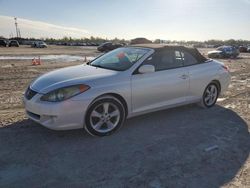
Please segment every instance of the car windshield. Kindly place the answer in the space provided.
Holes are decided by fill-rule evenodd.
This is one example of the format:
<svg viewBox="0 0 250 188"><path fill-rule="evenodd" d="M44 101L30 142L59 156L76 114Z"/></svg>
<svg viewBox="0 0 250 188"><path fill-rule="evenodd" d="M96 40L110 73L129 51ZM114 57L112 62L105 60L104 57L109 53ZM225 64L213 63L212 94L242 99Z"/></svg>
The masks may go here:
<svg viewBox="0 0 250 188"><path fill-rule="evenodd" d="M119 48L112 51L101 56L90 63L91 66L93 66L107 69L119 71L123 71L128 69L141 58L151 49L135 48L131 48L133 47L129 48Z"/></svg>
<svg viewBox="0 0 250 188"><path fill-rule="evenodd" d="M224 47L219 47L215 50L221 51L224 51Z"/></svg>
<svg viewBox="0 0 250 188"><path fill-rule="evenodd" d="M217 50L222 51L227 51L225 52L233 51L234 48L229 46L224 46L226 47L221 47L217 48Z"/></svg>
<svg viewBox="0 0 250 188"><path fill-rule="evenodd" d="M99 46L111 45L113 43L107 42L102 44Z"/></svg>

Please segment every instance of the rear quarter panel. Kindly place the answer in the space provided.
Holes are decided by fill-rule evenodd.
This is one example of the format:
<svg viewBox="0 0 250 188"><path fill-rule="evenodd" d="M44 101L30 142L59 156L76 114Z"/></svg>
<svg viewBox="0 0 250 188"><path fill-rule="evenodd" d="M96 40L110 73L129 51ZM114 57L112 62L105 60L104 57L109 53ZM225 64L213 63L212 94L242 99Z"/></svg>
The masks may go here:
<svg viewBox="0 0 250 188"><path fill-rule="evenodd" d="M218 72L219 70L219 64L218 64L211 60L201 64L194 65L189 67L188 71L190 80L189 81L189 88L187 96L187 100L198 101L202 98L204 90L211 81L220 79L219 78Z"/></svg>
<svg viewBox="0 0 250 188"><path fill-rule="evenodd" d="M219 68L218 69L217 76L221 86L221 90L220 94L222 94L227 90L229 86L231 81L231 77L230 72L223 68L222 66L224 66L224 64L220 62L214 60L214 63L218 65Z"/></svg>

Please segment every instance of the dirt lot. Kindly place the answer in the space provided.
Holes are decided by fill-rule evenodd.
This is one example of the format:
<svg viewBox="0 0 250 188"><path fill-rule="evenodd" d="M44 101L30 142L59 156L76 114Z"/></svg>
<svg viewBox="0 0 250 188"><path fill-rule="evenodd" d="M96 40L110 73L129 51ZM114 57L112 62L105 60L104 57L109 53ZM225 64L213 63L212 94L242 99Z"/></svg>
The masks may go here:
<svg viewBox="0 0 250 188"><path fill-rule="evenodd" d="M0 187L137 187L233 187L250 187L250 139L249 135L250 123L250 54L242 54L237 60L223 60L232 72L232 82L228 91L219 98L218 105L211 109L205 110L195 105L191 105L149 114L127 120L123 128L115 134L104 138L95 138L80 130L56 132L45 128L25 118L21 100L22 94L30 82L41 74L59 68L82 63L82 61L68 62L60 62L52 60L42 60L42 66L31 66L31 60L0 60ZM85 56L94 56L98 54L94 48L72 47L61 47L51 46L47 49L33 49L28 47L12 48L0 48L0 56L7 55L54 55L63 54ZM208 49L201 49L202 53L206 54Z"/></svg>

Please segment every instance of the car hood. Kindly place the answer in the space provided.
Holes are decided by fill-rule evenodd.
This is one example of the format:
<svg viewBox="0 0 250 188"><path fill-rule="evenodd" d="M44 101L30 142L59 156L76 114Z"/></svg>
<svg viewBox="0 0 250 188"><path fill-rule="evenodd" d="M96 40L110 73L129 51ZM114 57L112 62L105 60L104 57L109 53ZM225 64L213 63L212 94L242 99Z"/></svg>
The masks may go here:
<svg viewBox="0 0 250 188"><path fill-rule="evenodd" d="M212 50L214 51L209 51L208 54L215 54L222 53L222 51L218 50Z"/></svg>
<svg viewBox="0 0 250 188"><path fill-rule="evenodd" d="M95 67L87 65L76 65L78 66L73 66L56 70L42 75L35 80L34 80L30 86L30 88L40 93L44 94L56 89L72 85L83 84L87 84L86 82L100 78L103 78L111 76L117 74L117 71L114 71Z"/></svg>

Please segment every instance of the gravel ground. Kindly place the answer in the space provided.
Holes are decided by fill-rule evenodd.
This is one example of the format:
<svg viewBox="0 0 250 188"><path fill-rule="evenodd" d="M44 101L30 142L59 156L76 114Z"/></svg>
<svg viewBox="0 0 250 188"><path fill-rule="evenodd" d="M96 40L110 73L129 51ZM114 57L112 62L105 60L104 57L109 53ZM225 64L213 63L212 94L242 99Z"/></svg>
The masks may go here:
<svg viewBox="0 0 250 188"><path fill-rule="evenodd" d="M42 66L31 66L30 60L0 60L0 187L120 187L219 187L250 187L250 159L249 155L250 145L249 131L250 127L250 54L242 54L237 60L221 60L230 68L232 76L232 82L227 92L219 98L218 104L213 109L202 109L194 104L178 108L161 111L134 118L128 120L120 131L108 137L102 138L91 137L82 130L66 131L55 131L49 130L25 118L24 112L21 101L22 94L29 83L39 75L58 68L83 63L80 61L70 62L56 62L48 60L42 62ZM33 49L28 47L12 48L0 48L0 55L39 55L44 54L48 55L65 54L71 55L94 56L98 54L94 48L51 46L47 49ZM209 49L199 49L205 55Z"/></svg>

